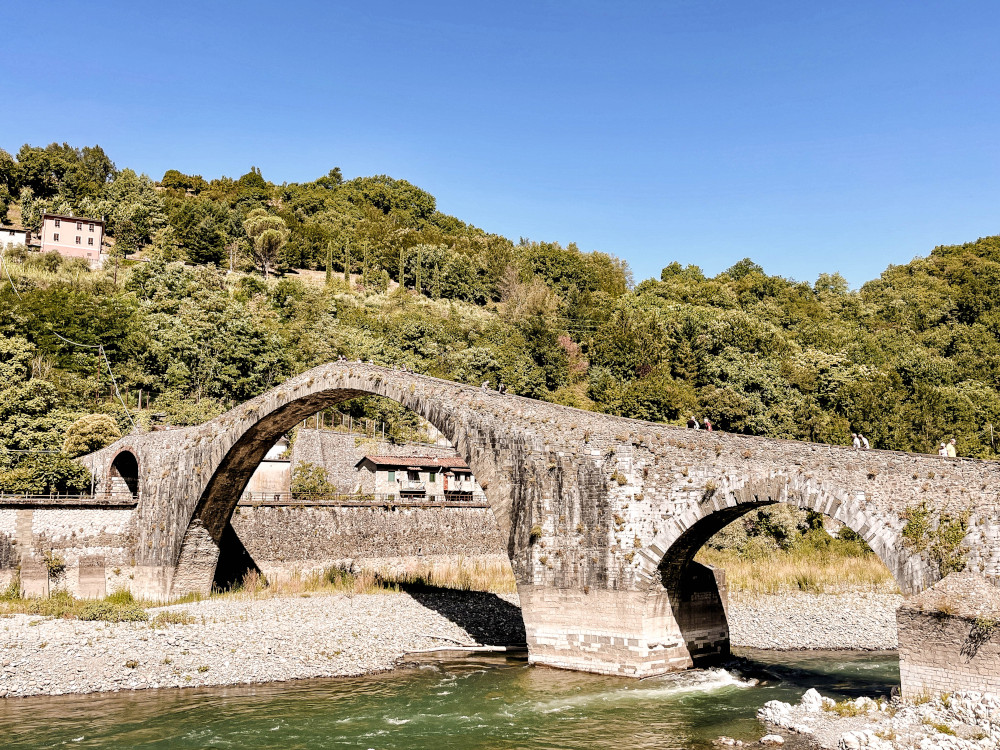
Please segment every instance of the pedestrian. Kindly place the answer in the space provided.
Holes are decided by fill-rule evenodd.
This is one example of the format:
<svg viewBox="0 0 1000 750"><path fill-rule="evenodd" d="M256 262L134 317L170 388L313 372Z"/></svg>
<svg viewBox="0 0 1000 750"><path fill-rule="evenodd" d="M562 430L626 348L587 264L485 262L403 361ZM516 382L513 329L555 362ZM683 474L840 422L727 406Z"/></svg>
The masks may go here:
<svg viewBox="0 0 1000 750"><path fill-rule="evenodd" d="M709 419L706 417L704 420L704 429L709 432L713 432L713 426Z"/></svg>
<svg viewBox="0 0 1000 750"><path fill-rule="evenodd" d="M956 444L956 439L952 438L949 442L946 447L948 457L957 457Z"/></svg>
<svg viewBox="0 0 1000 750"><path fill-rule="evenodd" d="M858 433L858 438L860 439L861 445L862 450L870 450L870 445L868 439L860 433Z"/></svg>
<svg viewBox="0 0 1000 750"><path fill-rule="evenodd" d="M698 421L695 416L692 415L687 422L687 427L690 429L699 429L699 425Z"/></svg>
<svg viewBox="0 0 1000 750"><path fill-rule="evenodd" d="M487 390L489 386L489 382L488 381L484 381L481 386L481 390L485 391Z"/></svg>
<svg viewBox="0 0 1000 750"><path fill-rule="evenodd" d="M938 452L938 455L942 457L947 457L948 453L946 443L942 442L940 445Z"/></svg>
<svg viewBox="0 0 1000 750"><path fill-rule="evenodd" d="M852 433L852 445L855 450L860 450L861 446L861 442L858 433Z"/></svg>
<svg viewBox="0 0 1000 750"><path fill-rule="evenodd" d="M497 391L502 394L506 394L506 386L501 382L499 382L497 386Z"/></svg>

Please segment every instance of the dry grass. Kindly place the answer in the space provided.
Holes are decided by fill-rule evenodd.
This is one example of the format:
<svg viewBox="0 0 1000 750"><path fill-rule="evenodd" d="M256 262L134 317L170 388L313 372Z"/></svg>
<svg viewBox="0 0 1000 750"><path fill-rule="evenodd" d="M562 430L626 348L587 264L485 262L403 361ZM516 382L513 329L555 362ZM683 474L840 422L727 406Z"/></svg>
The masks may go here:
<svg viewBox="0 0 1000 750"><path fill-rule="evenodd" d="M412 566L398 572L380 571L381 578L402 584L426 586L471 591L481 591L495 593L516 593L516 584L510 564L502 560L468 560L460 558L456 561L439 561L418 566Z"/></svg>
<svg viewBox="0 0 1000 750"><path fill-rule="evenodd" d="M697 561L725 570L728 589L756 594L775 594L788 591L804 591L814 593L840 593L850 591L895 592L897 588L889 571L874 554L856 556L844 555L831 551L807 548L784 551L777 550L763 558L747 559L732 551L705 548L696 556Z"/></svg>
<svg viewBox="0 0 1000 750"><path fill-rule="evenodd" d="M307 596L313 593L370 594L397 593L407 587L428 587L497 593L509 593L517 590L510 566L501 561L459 560L445 561L400 567L351 571L338 567L330 567L321 572L298 574L271 582L254 571L248 573L237 587L228 591L216 592L215 596L246 598L278 596Z"/></svg>

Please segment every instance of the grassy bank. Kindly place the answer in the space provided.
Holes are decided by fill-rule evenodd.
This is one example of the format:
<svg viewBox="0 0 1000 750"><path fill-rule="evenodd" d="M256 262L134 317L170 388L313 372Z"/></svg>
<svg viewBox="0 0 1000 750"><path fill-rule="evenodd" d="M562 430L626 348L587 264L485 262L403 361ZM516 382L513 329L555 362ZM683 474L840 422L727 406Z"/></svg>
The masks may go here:
<svg viewBox="0 0 1000 750"><path fill-rule="evenodd" d="M859 553L854 545L834 543L821 548L808 546L795 547L789 550L775 550L749 557L733 550L702 549L696 557L697 561L725 570L729 591L757 594L774 594L793 591L802 591L812 593L836 593L851 591L896 592L897 588L889 571L874 553Z"/></svg>
<svg viewBox="0 0 1000 750"><path fill-rule="evenodd" d="M330 567L321 572L294 575L270 582L255 572L248 573L239 585L228 591L214 594L224 596L266 596L299 595L314 593L341 593L348 594L397 593L407 588L420 587L496 593L512 593L517 590L510 565L502 561L459 560L445 561L385 569L348 571L338 567Z"/></svg>

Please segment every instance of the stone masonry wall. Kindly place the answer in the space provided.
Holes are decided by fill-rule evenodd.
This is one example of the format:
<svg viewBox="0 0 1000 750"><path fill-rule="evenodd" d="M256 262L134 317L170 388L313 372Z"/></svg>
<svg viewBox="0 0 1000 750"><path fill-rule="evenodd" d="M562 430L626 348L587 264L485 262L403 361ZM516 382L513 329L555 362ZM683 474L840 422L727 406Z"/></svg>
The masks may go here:
<svg viewBox="0 0 1000 750"><path fill-rule="evenodd" d="M0 508L0 587L6 586L18 568L22 567L22 579L29 585L29 593L39 593L62 589L81 596L99 596L108 591L127 586L133 564L129 530L135 511L127 508ZM41 576L45 554L61 560L65 567L58 575L45 575L46 581L35 580L35 585L43 588L30 588L33 569ZM85 569L105 580L102 585L81 586L80 571L82 561ZM36 560L34 567L26 561Z"/></svg>
<svg viewBox="0 0 1000 750"><path fill-rule="evenodd" d="M1000 628L988 635L977 627L976 619L937 612L921 612L903 607L897 614L901 684L903 697L914 698L926 695L933 697L948 692L971 691L1000 693Z"/></svg>
<svg viewBox="0 0 1000 750"><path fill-rule="evenodd" d="M265 574L323 569L331 564L358 559L375 560L379 559L449 557L506 559L499 530L489 508L456 508L452 507L398 508L348 506L330 507L260 506L240 504L230 521L242 544Z"/></svg>
<svg viewBox="0 0 1000 750"><path fill-rule="evenodd" d="M1000 692L1000 590L972 570L950 574L932 587L905 601L897 612L901 684L904 697L932 696L955 691Z"/></svg>

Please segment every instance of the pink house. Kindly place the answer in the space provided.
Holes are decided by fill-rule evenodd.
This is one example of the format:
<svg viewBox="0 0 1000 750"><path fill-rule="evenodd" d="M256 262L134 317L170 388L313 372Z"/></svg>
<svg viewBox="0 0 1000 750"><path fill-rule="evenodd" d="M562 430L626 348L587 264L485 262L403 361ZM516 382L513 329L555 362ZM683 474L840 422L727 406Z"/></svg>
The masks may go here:
<svg viewBox="0 0 1000 750"><path fill-rule="evenodd" d="M86 259L92 266L100 266L102 261L101 252L104 233L104 222L97 219L49 214L44 214L41 234L41 252L55 251L66 257L77 257Z"/></svg>

